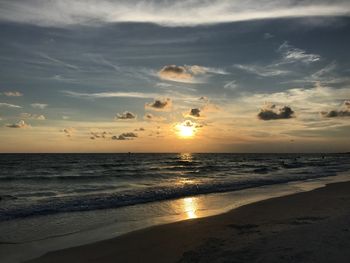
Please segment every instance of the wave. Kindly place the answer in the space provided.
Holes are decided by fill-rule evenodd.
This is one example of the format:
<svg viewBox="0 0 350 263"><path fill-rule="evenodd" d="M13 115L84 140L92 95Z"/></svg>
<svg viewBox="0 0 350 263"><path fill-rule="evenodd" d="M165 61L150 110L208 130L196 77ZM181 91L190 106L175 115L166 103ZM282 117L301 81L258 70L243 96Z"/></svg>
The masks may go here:
<svg viewBox="0 0 350 263"><path fill-rule="evenodd" d="M39 215L45 215L64 212L84 211L125 206L210 193L232 191L261 186L333 175L341 171L350 170L350 160L349 155L339 155L331 154L327 155L257 154L195 154L184 156L180 154L152 154L128 155L119 154L47 155L20 155L12 155L0 156L0 221Z"/></svg>
<svg viewBox="0 0 350 263"><path fill-rule="evenodd" d="M176 187L156 187L148 188L137 191L125 191L117 193L102 193L89 195L69 196L59 198L55 198L36 203L27 207L16 207L0 208L0 221L4 221L18 218L66 212L71 212L95 210L113 208L165 200L210 193L216 193L239 190L256 187L314 178L321 177L318 175L307 175L303 174L297 176L293 175L276 178L261 178L249 179L233 182L216 182L208 184L195 184ZM336 175L336 173L328 173L320 176L326 176Z"/></svg>

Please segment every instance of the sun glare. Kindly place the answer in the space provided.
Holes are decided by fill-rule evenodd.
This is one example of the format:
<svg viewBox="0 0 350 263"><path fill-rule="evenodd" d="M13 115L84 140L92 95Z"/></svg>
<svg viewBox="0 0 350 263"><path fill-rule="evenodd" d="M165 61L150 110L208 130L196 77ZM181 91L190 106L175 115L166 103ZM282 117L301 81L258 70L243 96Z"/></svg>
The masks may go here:
<svg viewBox="0 0 350 263"><path fill-rule="evenodd" d="M181 123L176 126L177 128L177 132L179 136L179 137L184 138L191 138L195 135L196 131L195 124L193 122L189 121L184 121L186 122Z"/></svg>
<svg viewBox="0 0 350 263"><path fill-rule="evenodd" d="M194 135L194 131L193 127L181 126L180 129L180 135L183 137L192 137Z"/></svg>

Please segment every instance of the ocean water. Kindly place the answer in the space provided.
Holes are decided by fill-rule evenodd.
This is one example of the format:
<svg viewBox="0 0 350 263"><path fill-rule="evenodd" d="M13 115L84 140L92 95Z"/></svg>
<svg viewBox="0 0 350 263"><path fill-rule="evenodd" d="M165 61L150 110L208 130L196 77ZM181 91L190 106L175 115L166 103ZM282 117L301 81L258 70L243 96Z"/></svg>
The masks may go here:
<svg viewBox="0 0 350 263"><path fill-rule="evenodd" d="M120 207L210 193L233 191L267 185L335 175L350 170L350 154L189 154L180 154L0 154L0 222L40 216L81 211L90 211Z"/></svg>
<svg viewBox="0 0 350 263"><path fill-rule="evenodd" d="M328 183L346 181L350 181L350 154L188 154L181 154L0 154L0 263L20 263L52 251L109 239L139 229L151 226L219 214L243 205L262 200L310 190L323 186Z"/></svg>

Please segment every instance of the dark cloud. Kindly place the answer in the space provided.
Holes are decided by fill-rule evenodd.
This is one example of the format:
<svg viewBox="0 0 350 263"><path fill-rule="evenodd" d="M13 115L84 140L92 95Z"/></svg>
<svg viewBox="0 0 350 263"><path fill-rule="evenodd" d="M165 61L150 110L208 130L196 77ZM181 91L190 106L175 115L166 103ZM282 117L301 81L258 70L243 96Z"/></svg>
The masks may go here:
<svg viewBox="0 0 350 263"><path fill-rule="evenodd" d="M176 81L185 82L191 82L193 76L184 66L168 65L166 66L164 66L158 73L159 77L163 79Z"/></svg>
<svg viewBox="0 0 350 263"><path fill-rule="evenodd" d="M146 115L145 113L144 119L147 120L152 120L154 117L152 114L148 113Z"/></svg>
<svg viewBox="0 0 350 263"><path fill-rule="evenodd" d="M337 110L333 110L326 112L321 112L321 114L325 117L329 118L342 117L350 117L350 101L346 100L348 101L344 101L342 106L341 108Z"/></svg>
<svg viewBox="0 0 350 263"><path fill-rule="evenodd" d="M71 137L75 131L75 129L73 128L65 128L62 130L60 131L63 132L67 137Z"/></svg>
<svg viewBox="0 0 350 263"><path fill-rule="evenodd" d="M119 113L115 116L115 120L120 120L135 119L136 117L137 116L133 113L128 111L123 112L125 113L119 114Z"/></svg>
<svg viewBox="0 0 350 263"><path fill-rule="evenodd" d="M261 109L258 115L258 118L262 120L270 120L285 119L289 119L294 117L294 112L291 107L288 106L278 107L274 104L268 106L263 109Z"/></svg>
<svg viewBox="0 0 350 263"><path fill-rule="evenodd" d="M192 108L189 113L188 115L189 117L193 117L197 118L201 117L200 112L202 111L198 108Z"/></svg>
<svg viewBox="0 0 350 263"><path fill-rule="evenodd" d="M105 139L108 137L106 136L112 133L105 131L101 131L103 132L90 132L90 139L97 139L102 138L100 139Z"/></svg>
<svg viewBox="0 0 350 263"><path fill-rule="evenodd" d="M145 104L145 108L148 109L159 111L166 111L170 109L172 104L172 102L170 98L168 98L164 100L157 99L150 103Z"/></svg>
<svg viewBox="0 0 350 263"><path fill-rule="evenodd" d="M135 133L131 132L125 132L127 133L123 133L118 136L112 136L111 139L114 140L133 140L131 139L136 138L139 136Z"/></svg>
<svg viewBox="0 0 350 263"><path fill-rule="evenodd" d="M27 124L23 121L25 120L20 120L19 122L12 124L7 124L6 127L11 128L27 128L31 126Z"/></svg>
<svg viewBox="0 0 350 263"><path fill-rule="evenodd" d="M158 72L158 76L162 79L179 82L188 83L200 83L204 81L206 79L198 79L197 77L208 73L213 74L217 74L221 75L228 74L225 70L219 68L215 68L207 67L196 65L186 65L182 66L172 65L166 65Z"/></svg>
<svg viewBox="0 0 350 263"><path fill-rule="evenodd" d="M184 122L183 123L182 125L186 127L194 127L195 125L195 123L191 122L193 121L188 120Z"/></svg>

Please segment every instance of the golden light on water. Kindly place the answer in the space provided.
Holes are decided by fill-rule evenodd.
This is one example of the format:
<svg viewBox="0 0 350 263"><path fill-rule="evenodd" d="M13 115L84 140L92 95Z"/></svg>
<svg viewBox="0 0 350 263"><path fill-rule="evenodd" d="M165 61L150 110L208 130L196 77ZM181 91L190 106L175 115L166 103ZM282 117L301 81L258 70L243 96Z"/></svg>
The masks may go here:
<svg viewBox="0 0 350 263"><path fill-rule="evenodd" d="M196 212L197 208L196 203L194 199L195 198L184 198L183 200L184 204L184 208L187 218L188 219L192 219L197 218Z"/></svg>

